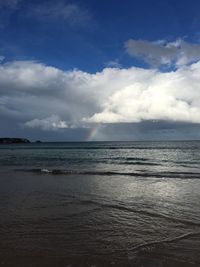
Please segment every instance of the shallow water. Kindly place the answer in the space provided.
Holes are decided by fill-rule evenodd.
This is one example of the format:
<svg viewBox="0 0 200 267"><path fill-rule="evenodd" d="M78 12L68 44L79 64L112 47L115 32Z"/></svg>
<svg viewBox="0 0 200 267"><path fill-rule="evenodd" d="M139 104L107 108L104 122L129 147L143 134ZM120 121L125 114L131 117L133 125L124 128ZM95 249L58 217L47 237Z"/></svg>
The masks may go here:
<svg viewBox="0 0 200 267"><path fill-rule="evenodd" d="M5 266L130 266L156 267L169 266L200 266L200 142L108 142L104 143L54 143L15 145L0 145L0 265Z"/></svg>

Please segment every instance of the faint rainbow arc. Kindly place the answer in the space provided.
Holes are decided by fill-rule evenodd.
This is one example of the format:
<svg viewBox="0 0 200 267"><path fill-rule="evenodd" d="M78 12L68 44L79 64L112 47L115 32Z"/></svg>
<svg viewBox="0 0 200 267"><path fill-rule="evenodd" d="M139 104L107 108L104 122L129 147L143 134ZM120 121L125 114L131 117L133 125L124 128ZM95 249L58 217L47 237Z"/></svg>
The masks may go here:
<svg viewBox="0 0 200 267"><path fill-rule="evenodd" d="M93 141L96 134L97 134L99 128L100 127L96 126L92 128L87 135L85 139L85 141Z"/></svg>

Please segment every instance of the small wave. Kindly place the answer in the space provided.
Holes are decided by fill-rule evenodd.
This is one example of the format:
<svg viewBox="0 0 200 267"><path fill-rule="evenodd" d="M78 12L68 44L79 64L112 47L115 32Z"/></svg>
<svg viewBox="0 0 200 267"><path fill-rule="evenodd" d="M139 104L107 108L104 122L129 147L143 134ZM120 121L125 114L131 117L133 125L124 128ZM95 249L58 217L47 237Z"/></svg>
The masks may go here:
<svg viewBox="0 0 200 267"><path fill-rule="evenodd" d="M41 169L41 172L44 173L49 173L51 172L47 169Z"/></svg>
<svg viewBox="0 0 200 267"><path fill-rule="evenodd" d="M110 176L131 176L135 177L152 178L171 178L192 179L196 179L200 178L200 173L198 172L126 172L106 171L97 171L73 170L53 169L41 168L43 169L16 169L16 171L33 172L42 174L63 175L73 174L78 175L89 175Z"/></svg>
<svg viewBox="0 0 200 267"><path fill-rule="evenodd" d="M164 215L166 214L158 213L153 211L149 211L147 210L134 208L119 204L111 204L96 200L81 200L79 204L81 204L85 205L90 204L95 205L104 209L108 208L109 209L116 210L124 212L139 214L143 216L144 215L148 216L150 218L158 218L163 219L169 222L173 222L182 224L186 225L200 226L200 222L188 220L181 219L170 216Z"/></svg>
<svg viewBox="0 0 200 267"><path fill-rule="evenodd" d="M170 243L178 241L186 238L189 237L200 235L200 232L188 232L190 233L186 233L176 237L163 239L161 240L153 241L142 244L140 244L132 248L131 251L134 252L141 249L147 248L151 246L167 243Z"/></svg>
<svg viewBox="0 0 200 267"><path fill-rule="evenodd" d="M152 166L162 166L162 164L155 163L149 162L143 162L137 161L133 162L135 161L131 162L133 161L130 161L126 162L122 162L118 164L125 165L137 165Z"/></svg>
<svg viewBox="0 0 200 267"><path fill-rule="evenodd" d="M57 175L62 174L68 174L75 173L77 172L73 172L68 170L63 170L55 169L51 170L45 169L40 169L42 170L37 170L35 171L40 171L42 173L55 174L59 174Z"/></svg>
<svg viewBox="0 0 200 267"><path fill-rule="evenodd" d="M129 161L148 161L148 159L146 158L130 157L123 158L126 160ZM120 159L121 159L121 158L120 157Z"/></svg>

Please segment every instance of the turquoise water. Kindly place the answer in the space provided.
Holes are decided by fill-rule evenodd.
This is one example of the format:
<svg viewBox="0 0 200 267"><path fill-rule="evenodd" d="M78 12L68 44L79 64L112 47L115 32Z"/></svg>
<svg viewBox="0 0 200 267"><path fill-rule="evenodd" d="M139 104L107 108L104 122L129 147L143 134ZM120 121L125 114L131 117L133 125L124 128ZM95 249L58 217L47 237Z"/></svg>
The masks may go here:
<svg viewBox="0 0 200 267"><path fill-rule="evenodd" d="M200 266L200 147L200 142L107 142L55 143L5 145L0 146L0 243L0 261L3 266L141 266L147 267L170 266Z"/></svg>

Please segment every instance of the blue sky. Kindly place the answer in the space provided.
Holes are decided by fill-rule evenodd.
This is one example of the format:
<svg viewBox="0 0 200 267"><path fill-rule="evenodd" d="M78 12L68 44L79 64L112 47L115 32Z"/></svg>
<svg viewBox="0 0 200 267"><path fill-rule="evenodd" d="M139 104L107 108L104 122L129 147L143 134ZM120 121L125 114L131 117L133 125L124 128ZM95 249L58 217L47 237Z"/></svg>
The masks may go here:
<svg viewBox="0 0 200 267"><path fill-rule="evenodd" d="M64 0L53 1L49 0L0 0L0 118L2 126L0 132L0 136L22 135L32 139L55 140L84 140L94 128L98 130L92 140L112 140L117 128L120 136L115 135L115 140L120 139L132 140L139 139L196 139L200 138L196 130L200 121L200 89L198 83L200 52L200 2L196 0L191 1L165 0L167 1L149 0L132 1L96 0L72 1Z"/></svg>
<svg viewBox="0 0 200 267"><path fill-rule="evenodd" d="M173 41L177 38L183 38L188 41L195 42L199 42L200 36L200 22L199 13L200 5L199 1L168 1L148 0L135 1L127 0L124 2L111 0L107 1L50 1L29 1L8 1L10 4L2 6L1 11L1 27L0 34L1 52L6 58L6 60L36 60L65 70L76 68L86 71L93 72L99 71L103 68L111 61L116 61L125 67L129 67L133 65L142 66L142 62L128 56L124 48L124 43L131 38L152 41L159 40L163 40ZM62 12L63 6L67 6L73 5L79 9L73 12L67 17ZM47 9L51 7L49 14ZM56 9L58 13L53 15ZM73 15L81 17L78 19Z"/></svg>

